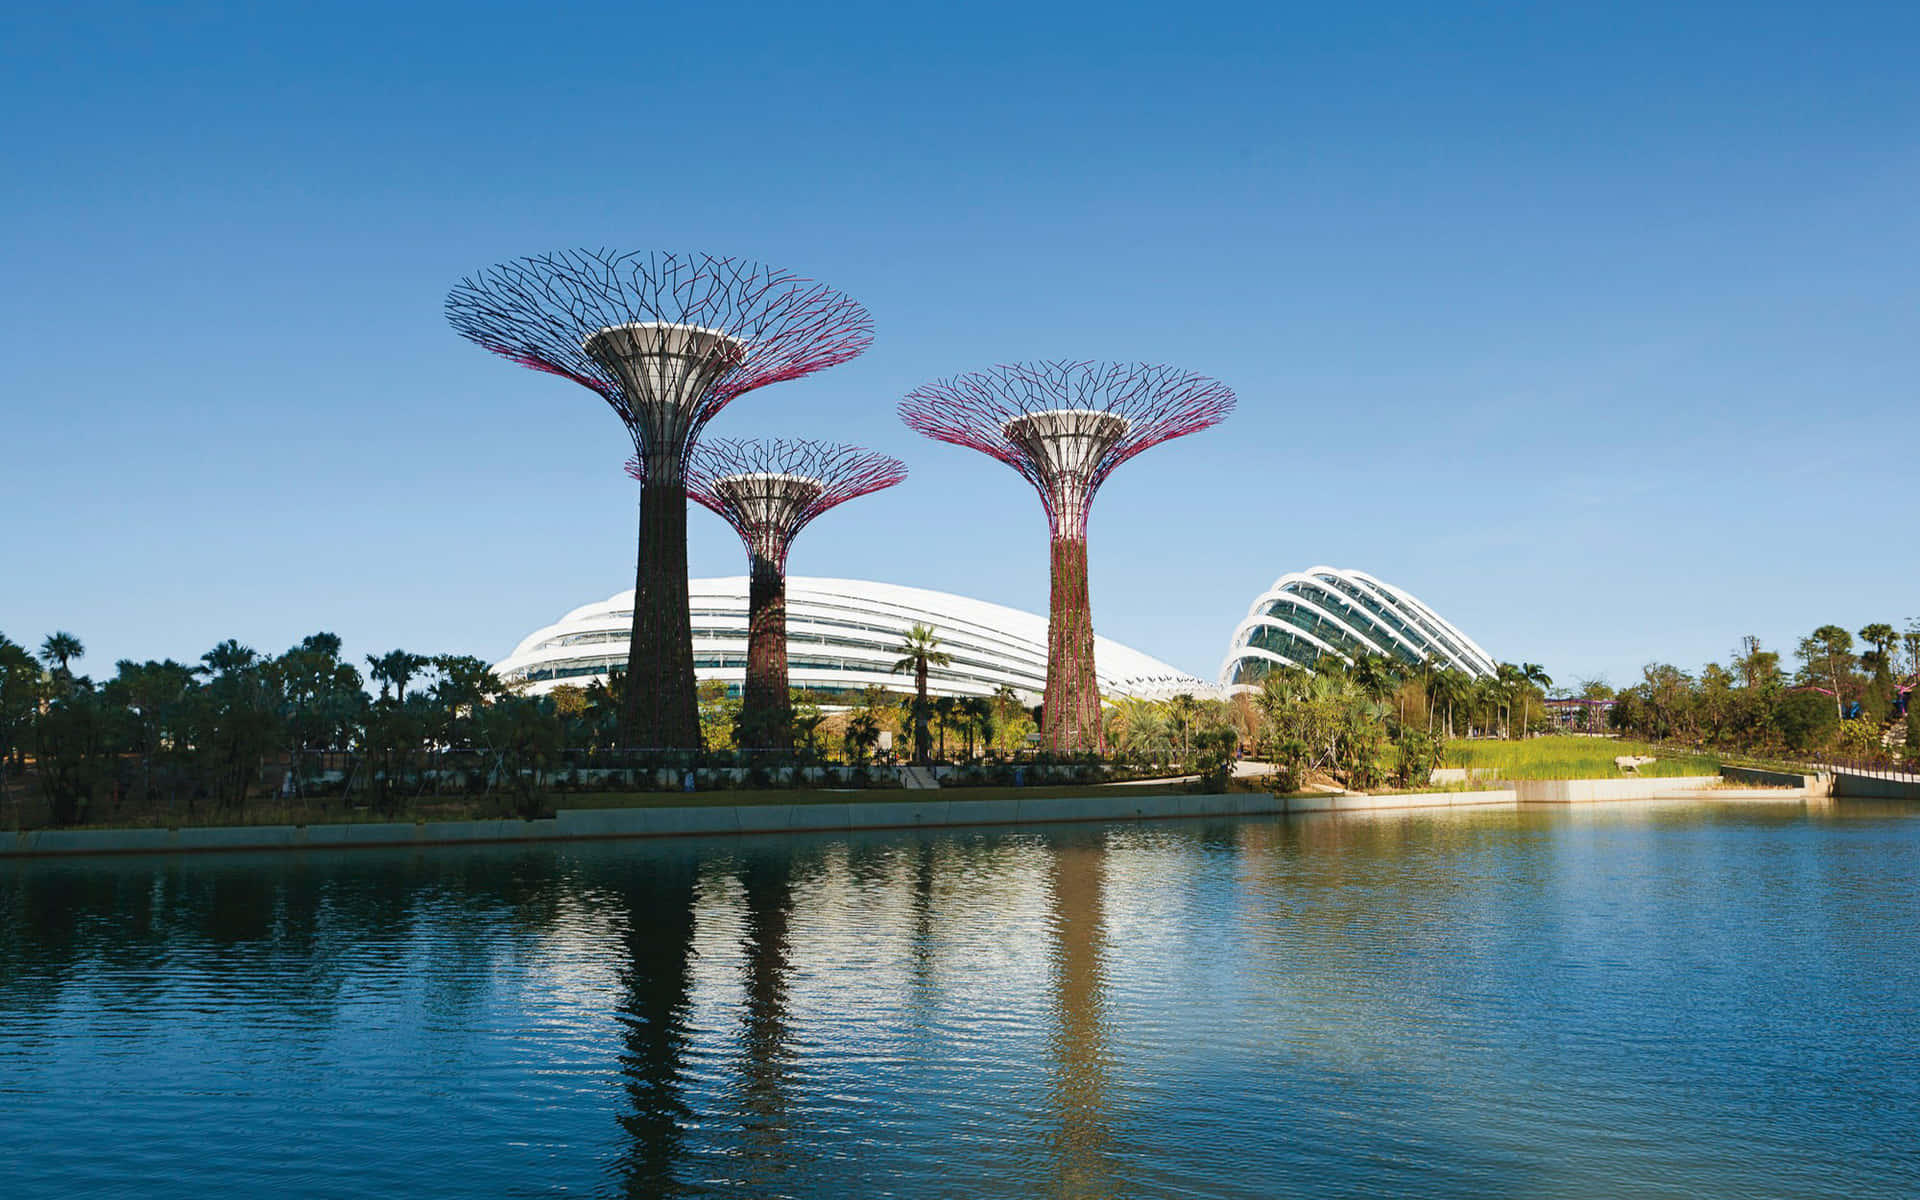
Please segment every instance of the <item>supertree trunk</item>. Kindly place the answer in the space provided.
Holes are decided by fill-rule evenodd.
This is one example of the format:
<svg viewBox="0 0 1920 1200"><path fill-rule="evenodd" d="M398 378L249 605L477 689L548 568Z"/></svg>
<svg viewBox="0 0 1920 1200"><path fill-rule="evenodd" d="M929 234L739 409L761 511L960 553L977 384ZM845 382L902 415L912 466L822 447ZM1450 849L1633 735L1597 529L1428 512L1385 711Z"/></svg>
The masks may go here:
<svg viewBox="0 0 1920 1200"><path fill-rule="evenodd" d="M634 598L634 616L617 735L622 746L646 748L696 748L701 745L691 640L686 537L687 503L682 480L678 476L647 480L641 487L639 549Z"/></svg>
<svg viewBox="0 0 1920 1200"><path fill-rule="evenodd" d="M1042 714L1042 739L1048 749L1061 753L1104 752L1100 697L1097 684L1088 578L1087 544L1084 538L1057 537L1051 541L1051 595L1048 636L1048 671Z"/></svg>
<svg viewBox="0 0 1920 1200"><path fill-rule="evenodd" d="M786 631L786 578L780 564L755 554L750 565L750 577L747 663L740 726L749 742L746 748L791 752L793 739Z"/></svg>
<svg viewBox="0 0 1920 1200"><path fill-rule="evenodd" d="M1104 752L1087 579L1086 532L1091 505L1101 484L1117 466L1150 447L1219 423L1234 406L1233 392L1217 381L1171 368L1135 363L1044 362L1006 365L924 385L902 400L899 414L909 427L933 439L978 450L1007 464L1035 487L1045 507L1050 531L1052 594L1049 610L1049 659L1041 730L1042 743L1058 753Z"/></svg>
<svg viewBox="0 0 1920 1200"><path fill-rule="evenodd" d="M793 540L815 517L848 500L897 484L905 478L905 467L896 459L850 446L792 439L745 441L726 439L691 452L684 484L686 495L728 521L740 535L748 553L750 576L747 662L739 727L742 748L792 753L793 715L790 699L786 625L786 563ZM636 459L628 463L628 473L646 483L648 469Z"/></svg>
<svg viewBox="0 0 1920 1200"><path fill-rule="evenodd" d="M460 335L515 363L574 382L601 396L625 427L644 475L633 626L617 736L625 746L698 750L701 745L687 603L684 485L688 454L698 447L705 425L736 397L767 385L797 379L857 356L871 343L872 321L864 308L836 291L788 272L733 258L667 253L627 254L577 249L498 264L460 282L448 295L447 318Z"/></svg>

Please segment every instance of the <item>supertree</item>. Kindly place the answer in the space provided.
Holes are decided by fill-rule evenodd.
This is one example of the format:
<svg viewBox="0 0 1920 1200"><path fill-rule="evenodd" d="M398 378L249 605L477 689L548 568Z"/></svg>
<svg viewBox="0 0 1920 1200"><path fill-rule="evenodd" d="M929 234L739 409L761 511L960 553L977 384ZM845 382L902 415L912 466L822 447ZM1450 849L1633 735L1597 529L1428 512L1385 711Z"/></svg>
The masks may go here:
<svg viewBox="0 0 1920 1200"><path fill-rule="evenodd" d="M1042 719L1044 744L1055 752L1097 751L1103 744L1087 573L1087 518L1096 491L1116 467L1151 446L1216 425L1234 408L1234 392L1217 380L1159 365L1076 362L1046 362L1001 366L924 385L908 394L898 409L906 425L926 436L981 451L1011 466L1038 490L1049 521L1051 548L1048 667Z"/></svg>
<svg viewBox="0 0 1920 1200"><path fill-rule="evenodd" d="M792 743L785 605L787 559L794 539L816 517L845 502L895 485L906 479L906 468L898 459L854 446L799 439L744 440L722 439L696 448L687 463L686 494L724 519L738 532L747 550L749 565L748 651L740 726L753 748L790 751ZM627 472L644 483L647 469L637 458L628 461Z"/></svg>
<svg viewBox="0 0 1920 1200"><path fill-rule="evenodd" d="M856 357L872 343L872 320L863 306L825 285L754 262L705 255L571 250L499 264L460 282L447 297L447 317L460 335L514 362L572 380L601 395L628 429L636 458L643 464L633 621L619 725L623 745L680 749L700 747L688 606L685 473L687 458L708 421L737 396L768 384L791 380Z"/></svg>

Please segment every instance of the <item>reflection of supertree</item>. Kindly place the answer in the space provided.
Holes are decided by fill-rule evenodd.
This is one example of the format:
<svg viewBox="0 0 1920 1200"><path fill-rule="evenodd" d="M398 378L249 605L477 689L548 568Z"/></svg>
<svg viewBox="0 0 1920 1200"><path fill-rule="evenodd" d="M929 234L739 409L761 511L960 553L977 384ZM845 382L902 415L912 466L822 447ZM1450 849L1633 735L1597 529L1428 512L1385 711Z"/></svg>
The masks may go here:
<svg viewBox="0 0 1920 1200"><path fill-rule="evenodd" d="M1057 1071L1050 1094L1058 1124L1055 1163L1062 1175L1060 1192L1067 1195L1111 1195L1112 1145L1108 1091L1113 1064L1110 1052L1103 963L1107 946L1104 924L1103 878L1106 848L1098 838L1065 840L1057 845L1052 865L1053 910L1051 923L1056 941L1054 962L1056 1035L1052 1042Z"/></svg>
<svg viewBox="0 0 1920 1200"><path fill-rule="evenodd" d="M748 551L750 580L747 663L740 720L744 746L791 751L792 733L785 613L786 563L793 539L815 518L846 501L896 485L906 478L905 466L897 459L857 447L795 439L752 441L725 439L698 448L689 459L686 474L687 494L734 526ZM644 468L637 459L628 462L628 473L644 481Z"/></svg>
<svg viewBox="0 0 1920 1200"><path fill-rule="evenodd" d="M854 358L871 344L872 322L864 307L828 287L773 268L736 259L662 253L626 254L578 250L498 264L455 286L446 302L449 321L462 336L514 362L572 380L603 396L629 430L637 459L644 465L633 622L620 720L620 740L627 745L692 749L699 745L687 586L685 471L687 457L707 422L738 394L801 376Z"/></svg>
<svg viewBox="0 0 1920 1200"><path fill-rule="evenodd" d="M794 901L792 884L793 860L783 854L751 857L742 865L741 880L745 922L743 948L746 956L743 1079L744 1122L751 1156L759 1161L756 1183L771 1194L771 1186L790 1165L787 1125L788 1088L796 1053L789 1015L790 925Z"/></svg>
<svg viewBox="0 0 1920 1200"><path fill-rule="evenodd" d="M979 450L1013 467L1039 491L1049 520L1052 547L1047 680L1041 730L1047 747L1056 751L1091 751L1101 746L1100 710L1087 579L1087 516L1097 490L1117 466L1153 445L1216 425L1234 408L1234 393L1218 381L1160 365L1051 362L1002 366L925 385L910 393L900 405L900 416L912 428L928 437Z"/></svg>
<svg viewBox="0 0 1920 1200"><path fill-rule="evenodd" d="M629 1196L673 1195L676 1170L691 1117L681 1076L687 1041L687 1011L693 986L696 882L690 865L670 854L661 854L633 873L620 891L625 946L618 974L623 993L618 1014L622 1027L621 1069L632 1110L619 1118L629 1143L614 1169Z"/></svg>

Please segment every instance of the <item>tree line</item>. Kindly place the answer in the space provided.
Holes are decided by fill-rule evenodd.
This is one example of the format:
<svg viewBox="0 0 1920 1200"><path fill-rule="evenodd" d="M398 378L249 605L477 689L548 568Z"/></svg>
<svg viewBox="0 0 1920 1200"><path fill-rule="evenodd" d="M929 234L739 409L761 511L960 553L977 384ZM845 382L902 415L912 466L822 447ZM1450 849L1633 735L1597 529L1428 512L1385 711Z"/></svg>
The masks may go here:
<svg viewBox="0 0 1920 1200"><path fill-rule="evenodd" d="M0 633L0 806L17 822L27 795L44 804L46 820L57 826L152 814L236 814L263 800L342 799L392 815L425 796L497 796L509 811L539 812L549 788L595 762L681 767L771 763L762 730L743 728L741 702L724 683L709 680L698 687L698 713L708 752L621 752L619 736L625 673L531 697L503 684L478 657L393 651L355 663L343 657L340 637L317 632L275 657L227 640L191 662L123 660L101 681L79 672L85 645L71 633L57 632L32 651ZM1027 750L1038 716L1009 688L988 697L927 696L926 669L948 661L933 630L920 626L902 643L896 670L915 678L916 695L874 686L855 698L793 690L790 762L805 764L1009 758Z"/></svg>
<svg viewBox="0 0 1920 1200"><path fill-rule="evenodd" d="M328 754L354 754L364 771L364 792L374 804L392 807L399 762L422 749L461 747L524 750L543 706L505 693L483 660L463 655L421 655L400 650L366 658L366 673L342 657L340 638L327 632L310 635L277 657L228 639L191 662L120 660L110 677L97 681L74 669L86 652L78 637L61 631L46 637L35 654L0 633L0 795L30 762L53 823L69 824L95 817L103 806L162 809L192 815L207 809L238 810L262 793L271 763L285 764L280 787L295 795L313 791Z"/></svg>
<svg viewBox="0 0 1920 1200"><path fill-rule="evenodd" d="M1823 625L1796 643L1791 666L1754 636L1744 637L1726 663L1708 663L1695 673L1664 661L1647 664L1639 682L1616 691L1600 681L1582 688L1587 697L1613 701L1612 728L1656 740L1674 740L1764 755L1797 756L1831 754L1860 759L1913 762L1920 754L1920 730L1909 702L1916 678L1920 678L1920 622L1911 622L1903 633L1884 622L1865 625L1856 635L1837 625Z"/></svg>
<svg viewBox="0 0 1920 1200"><path fill-rule="evenodd" d="M1260 688L1217 701L1178 695L1167 701L1123 700L1107 709L1108 744L1125 755L1177 762L1204 775L1221 772L1233 754L1251 755L1273 767L1272 788L1290 793L1316 780L1358 790L1424 786L1440 763L1444 741L1459 736L1517 737L1551 728L1542 703L1553 680L1539 664L1500 664L1492 676L1478 676L1431 660L1415 663L1362 651L1346 661L1326 655L1312 666L1274 665L1260 681Z"/></svg>
<svg viewBox="0 0 1920 1200"><path fill-rule="evenodd" d="M336 635L317 632L276 656L225 640L192 662L122 660L99 682L78 671L86 651L78 638L60 631L30 650L0 634L0 798L39 797L54 824L111 819L115 813L235 813L263 799L335 798L394 814L424 795L496 796L510 809L536 811L547 788L617 755L623 674L528 697L507 687L477 657L392 652L349 662ZM1289 791L1315 778L1355 788L1424 784L1450 737L1521 737L1553 728L1543 704L1554 682L1538 664L1504 664L1485 678L1436 663L1364 654L1302 667L1274 666L1257 689L1229 698L1122 699L1105 707L1103 723L1110 759L1141 768L1163 767L1221 782L1237 755L1272 762ZM886 761L1006 763L1032 756L1042 714L1009 688L981 697L930 697L926 673L946 660L935 631L921 626L905 637L893 670L913 680L911 693L875 686L855 696L793 692L791 762L865 765ZM1796 686L1752 639L1731 668L1710 667L1697 678L1656 663L1644 683L1619 694L1618 728L1652 737L1724 737L1764 727L1784 746L1823 719L1805 714L1827 695ZM1804 644L1800 677L1827 684L1840 700L1824 720L1835 728L1851 704L1884 719L1897 698L1895 659L1904 643L1908 673L1917 638L1901 643L1877 626L1864 654L1827 626ZM702 683L698 706L708 763L764 762L726 684Z"/></svg>

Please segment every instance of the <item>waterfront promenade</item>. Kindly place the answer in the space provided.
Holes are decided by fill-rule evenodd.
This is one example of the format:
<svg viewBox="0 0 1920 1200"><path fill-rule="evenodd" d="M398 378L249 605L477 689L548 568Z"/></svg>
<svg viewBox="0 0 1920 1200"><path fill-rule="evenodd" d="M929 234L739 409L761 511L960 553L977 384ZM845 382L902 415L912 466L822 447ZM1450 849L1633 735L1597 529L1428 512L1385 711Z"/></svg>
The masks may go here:
<svg viewBox="0 0 1920 1200"><path fill-rule="evenodd" d="M1527 780L1468 789L1370 794L1328 791L1282 796L1261 792L1162 791L1136 784L1112 785L1093 795L968 798L966 791L848 793L846 800L814 794L799 803L778 793L756 793L741 803L562 809L549 818L448 821L327 823L134 829L37 830L0 836L0 856L33 856L262 850L345 849L628 838L836 832L870 829L1019 826L1059 823L1318 813L1530 807L1682 798L1801 799L1827 795L1820 779L1746 770L1730 782L1719 775L1603 780Z"/></svg>

